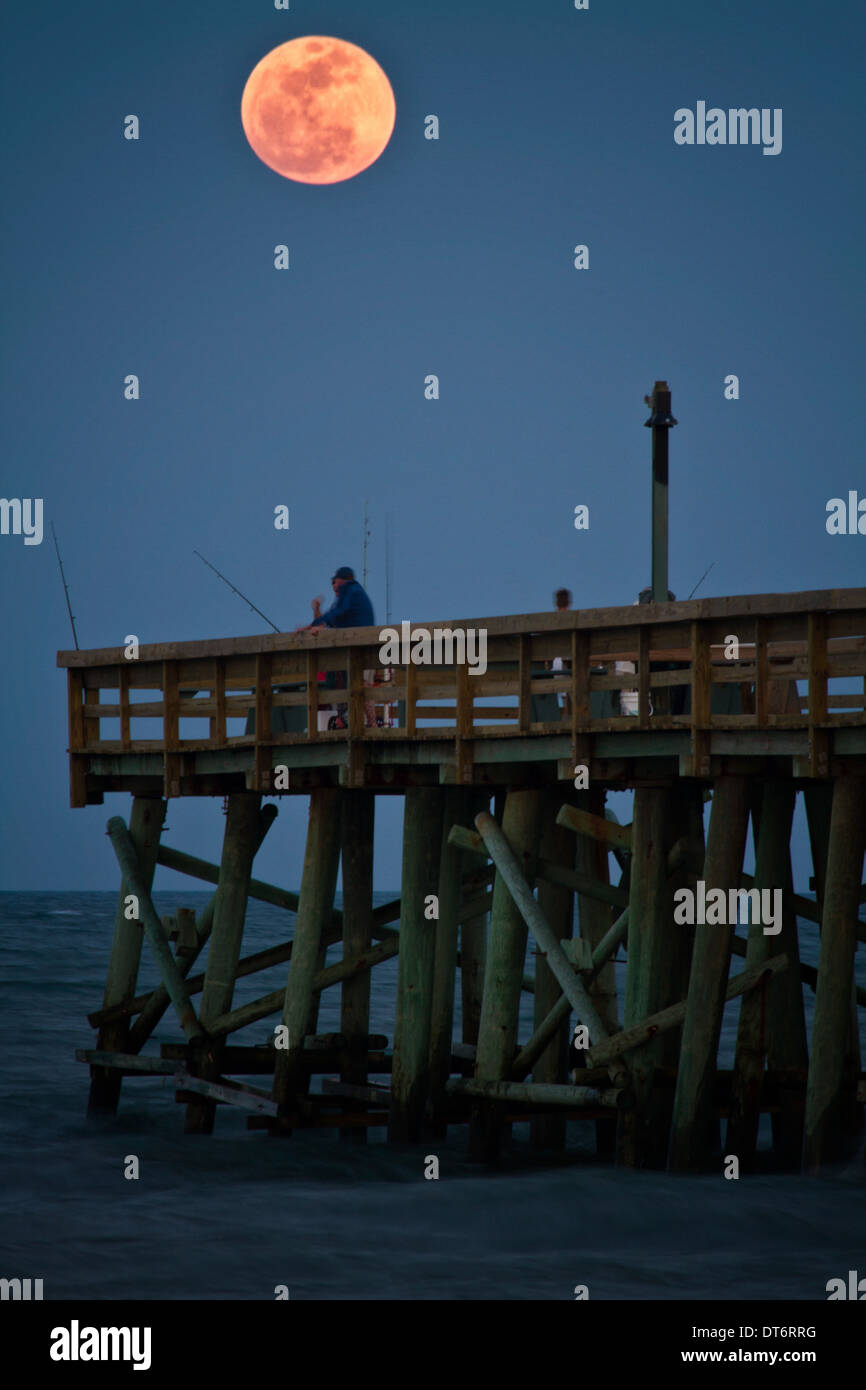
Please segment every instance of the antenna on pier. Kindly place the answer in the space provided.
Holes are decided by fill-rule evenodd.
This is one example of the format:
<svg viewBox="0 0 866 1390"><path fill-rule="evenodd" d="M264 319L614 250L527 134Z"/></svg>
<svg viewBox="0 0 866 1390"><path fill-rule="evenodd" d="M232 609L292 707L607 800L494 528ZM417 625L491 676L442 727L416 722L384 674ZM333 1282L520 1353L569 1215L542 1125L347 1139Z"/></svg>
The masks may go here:
<svg viewBox="0 0 866 1390"><path fill-rule="evenodd" d="M364 589L367 585L367 552L368 540L371 533L368 524L368 503L365 498L364 509L363 534L362 551L362 582Z"/></svg>
<svg viewBox="0 0 866 1390"><path fill-rule="evenodd" d="M390 513L385 520L385 594L386 624L390 624L391 608L391 518Z"/></svg>
<svg viewBox="0 0 866 1390"><path fill-rule="evenodd" d="M66 604L72 629L75 649L80 650L75 624L75 618L72 612L68 586L66 580L55 529L54 525L52 520L51 528L66 600Z"/></svg>

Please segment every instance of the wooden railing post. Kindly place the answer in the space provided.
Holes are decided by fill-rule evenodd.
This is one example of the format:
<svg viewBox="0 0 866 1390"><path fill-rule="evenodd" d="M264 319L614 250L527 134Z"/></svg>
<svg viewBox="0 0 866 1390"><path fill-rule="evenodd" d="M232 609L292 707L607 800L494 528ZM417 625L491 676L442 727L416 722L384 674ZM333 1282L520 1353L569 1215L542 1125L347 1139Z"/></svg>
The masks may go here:
<svg viewBox="0 0 866 1390"><path fill-rule="evenodd" d="M86 806L86 757L83 752L85 743L84 694L84 674L81 669L69 667L68 672L68 715L69 737L70 791L70 805L73 808Z"/></svg>
<svg viewBox="0 0 866 1390"><path fill-rule="evenodd" d="M318 686L317 682L318 672L317 654L314 648L306 652L306 695L307 717L307 736L309 741L316 738L318 730Z"/></svg>
<svg viewBox="0 0 866 1390"><path fill-rule="evenodd" d="M573 629L571 636L572 685L571 704L572 767L582 764L589 766L591 741L589 732L591 718L590 695L590 644L588 631Z"/></svg>
<svg viewBox="0 0 866 1390"><path fill-rule="evenodd" d="M638 726L643 729L650 728L650 626L643 623L638 630Z"/></svg>
<svg viewBox="0 0 866 1390"><path fill-rule="evenodd" d="M124 750L128 750L130 746L130 715L129 692L129 670L123 666L118 673L118 693L121 745Z"/></svg>
<svg viewBox="0 0 866 1390"><path fill-rule="evenodd" d="M163 661L162 672L163 718L164 798L180 797L179 712L179 696L176 661Z"/></svg>
<svg viewBox="0 0 866 1390"><path fill-rule="evenodd" d="M827 615L823 612L810 612L808 616L808 718L809 740L809 776L816 778L827 777L829 770L829 742L827 729L821 727L827 721Z"/></svg>
<svg viewBox="0 0 866 1390"><path fill-rule="evenodd" d="M473 775L473 749L474 697L468 665L464 662L456 666L456 777L459 785L471 784Z"/></svg>
<svg viewBox="0 0 866 1390"><path fill-rule="evenodd" d="M757 616L754 623L755 639L755 728L766 728L769 703L769 659L767 635L768 631L767 619Z"/></svg>
<svg viewBox="0 0 866 1390"><path fill-rule="evenodd" d="M691 753L681 760L680 772L683 776L706 778L710 777L710 743L711 677L710 646L699 620L693 620L691 625Z"/></svg>
<svg viewBox="0 0 866 1390"><path fill-rule="evenodd" d="M414 737L416 730L417 708L417 667L410 662L403 668L405 684L405 708L404 725L407 737Z"/></svg>
<svg viewBox="0 0 866 1390"><path fill-rule="evenodd" d="M520 633L518 639L518 727L521 733L529 732L531 721L531 658L530 649L531 639L528 633Z"/></svg>
<svg viewBox="0 0 866 1390"><path fill-rule="evenodd" d="M254 788L249 789L261 792L269 792L273 778L271 762L272 712L272 684L271 677L272 657L271 653L259 653L256 657L255 682L255 737Z"/></svg>

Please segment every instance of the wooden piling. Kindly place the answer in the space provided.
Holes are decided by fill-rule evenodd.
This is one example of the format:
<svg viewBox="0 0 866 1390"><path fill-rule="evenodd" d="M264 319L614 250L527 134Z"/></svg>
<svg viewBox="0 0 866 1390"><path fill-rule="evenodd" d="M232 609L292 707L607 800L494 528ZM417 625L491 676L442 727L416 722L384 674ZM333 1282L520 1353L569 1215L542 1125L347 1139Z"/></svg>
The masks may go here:
<svg viewBox="0 0 866 1390"><path fill-rule="evenodd" d="M481 1011L485 970L488 915L486 911L468 918L464 916L460 929L462 1043L471 1046L477 1045ZM480 811L489 809L490 798L487 793L472 792L470 820Z"/></svg>
<svg viewBox="0 0 866 1390"><path fill-rule="evenodd" d="M768 1035L767 1062L777 1087L778 1103L771 1116L774 1155L781 1170L799 1170L802 1158L804 1107L802 1080L808 1070L808 1047L803 992L800 974L799 943L794 898L790 840L796 797L794 784L774 781L764 786L759 832L761 844L761 880L756 869L755 886L762 888L780 887L782 891L782 931L769 938L771 956L785 955L791 963L789 969L776 976L768 993L767 1030Z"/></svg>
<svg viewBox="0 0 866 1390"><path fill-rule="evenodd" d="M343 909L343 962L347 965L369 954L372 942L374 821L375 815L375 794L367 791L352 789L343 791L341 817L342 895ZM346 977L341 984L341 1031L346 1037L348 1054L339 1078L344 1085L367 1085L367 1038L369 1030L371 974L368 969ZM366 1143L366 1126L342 1128L340 1135L349 1142Z"/></svg>
<svg viewBox="0 0 866 1390"><path fill-rule="evenodd" d="M622 854L631 849L631 835L614 821L605 818L605 789L601 787L575 793L577 807L588 817L596 820L595 834L589 834L589 828L576 836L574 867L576 872L605 885L610 883L609 855L612 849ZM595 950L611 928L611 909L609 905L584 893L579 893L577 899L579 934ZM618 1026L618 1015L615 966L612 958L599 968L590 985L590 995L608 1032L614 1031ZM605 1118L596 1121L596 1150L599 1156L614 1156L616 1144L616 1120ZM630 861L623 859L627 869Z"/></svg>
<svg viewBox="0 0 866 1390"><path fill-rule="evenodd" d="M806 1098L804 1156L806 1171L815 1172L825 1163L844 1157L848 1146L845 1121L846 1093L852 1091L850 1075L846 1075L854 953L856 946L860 885L866 835L866 782L861 778L842 776L834 783L821 930L821 940Z"/></svg>
<svg viewBox="0 0 866 1390"><path fill-rule="evenodd" d="M503 1081L508 1079L517 1040L518 1015L527 939L527 926L501 873L497 872L494 884L475 1072L476 1079L484 1081ZM543 794L536 789L513 789L508 792L502 816L502 830L512 851L531 880L534 876ZM501 1116L494 1103L475 1107L470 1124L470 1158L493 1163L498 1158L501 1140Z"/></svg>
<svg viewBox="0 0 866 1390"><path fill-rule="evenodd" d="M675 1169L694 1169L702 1167L709 1155L713 1117L713 1096L720 1034L734 927L705 925L681 928L695 934L675 1093L669 1165ZM746 780L741 777L721 777L715 784L702 877L708 890L739 883L748 827L749 807Z"/></svg>
<svg viewBox="0 0 866 1390"><path fill-rule="evenodd" d="M324 934L331 918L340 856L340 790L330 787L318 787L311 792L307 836L299 902L281 1023L287 1028L288 1047L277 1050L272 1094L280 1109L280 1121L272 1127L272 1132L288 1133L292 1128L286 1117L294 1113L305 1084L303 1058L304 1038L315 1030L312 1023L319 1001L314 986Z"/></svg>
<svg viewBox="0 0 866 1390"><path fill-rule="evenodd" d="M400 943L394 1038L391 1109L388 1133L391 1142L415 1141L421 1138L429 1085L430 1033L433 987L436 924L428 900L438 894L444 796L439 788L418 787L406 789L405 798L401 892Z"/></svg>
<svg viewBox="0 0 866 1390"><path fill-rule="evenodd" d="M755 890L782 891L783 931L776 936L768 935L761 920L750 921L746 959L747 967L757 968L773 956L785 952L795 968L785 974L788 987L779 995L777 982L766 981L741 1003L732 1082L731 1107L725 1142L726 1153L738 1156L741 1172L754 1169L765 1064L772 1041L774 1065L801 1071L806 1065L807 1055L796 929L789 902L785 911L785 898L790 892L789 844L795 796L793 786L775 781L764 785L753 813L756 847ZM797 1166L802 1139L797 1097L786 1091L784 1114L777 1123L778 1141L785 1166Z"/></svg>
<svg viewBox="0 0 866 1390"><path fill-rule="evenodd" d="M702 871L705 858L704 815L704 794L702 784L694 779L683 779L671 788L671 802L672 824L670 834L675 841L668 858L668 886L673 894L686 887L695 894L698 879ZM684 999L688 991L694 946L694 932L674 930L671 934L671 991L677 999ZM665 1064L676 1069L680 1039L675 1035L671 1040L672 1050L665 1058Z"/></svg>
<svg viewBox="0 0 866 1390"><path fill-rule="evenodd" d="M635 790L629 906L628 955L624 1013L625 1029L674 1002L671 982L674 948L673 900L667 874L667 852L670 848L671 798L667 788L640 786ZM664 1038L645 1045L635 1056L632 1074L635 1092L635 1108L621 1115L617 1144L618 1161L627 1166L663 1167L666 1161L669 1121L669 1095L659 1087L653 1088L654 1073L664 1054Z"/></svg>
<svg viewBox="0 0 866 1390"><path fill-rule="evenodd" d="M205 1030L213 1019L227 1012L231 1006L242 939L253 859L260 840L261 825L260 821L261 793L245 791L229 794L220 868L200 1011L200 1020ZM208 1095L197 1095L187 1103L184 1128L186 1134L209 1134L213 1131L216 1109L216 1101ZM222 1044L211 1041L192 1058L189 1068L190 1073L204 1081L215 1082L220 1074Z"/></svg>
<svg viewBox="0 0 866 1390"><path fill-rule="evenodd" d="M810 907L814 907L820 934L826 885L833 792L833 783L813 782L805 788L804 796L813 864L815 904L798 903L796 910L800 916L807 915ZM858 1006L864 1002L865 991L858 991L856 983L852 978L852 995L849 1032L846 1046L845 1069L847 1075L860 1076L862 1069ZM855 1098L850 1104L843 1104L842 1123L853 1138L863 1131L864 1117L864 1105Z"/></svg>
<svg viewBox="0 0 866 1390"><path fill-rule="evenodd" d="M575 865L575 843L573 833L556 820L563 799L560 787L554 787L544 800L539 852L544 859L568 869L583 868L583 864ZM560 1084L566 1081L569 1039L567 1014L562 1019L534 1063L532 1073L534 1083ZM558 940L570 938L573 930L574 894L570 888L539 881L537 893L539 907ZM534 1005L534 1029L538 1029L562 995L562 990L545 957L536 950ZM530 1125L531 1142L534 1147L561 1149L565 1147L566 1121L564 1113L533 1116ZM595 904L606 917L609 925L609 910L602 904ZM596 846L587 841L593 851Z"/></svg>
<svg viewBox="0 0 866 1390"><path fill-rule="evenodd" d="M462 881L465 856L461 850L449 843L450 828L455 824L465 824L471 812L472 792L464 788L448 788L443 795L443 823L438 882L438 920L434 925L435 942L430 1034L430 1092L433 1118L431 1132L439 1136L447 1132L444 1119L445 1103L445 1084L450 1075L455 986L458 950L458 932L461 913Z"/></svg>
<svg viewBox="0 0 866 1390"><path fill-rule="evenodd" d="M115 916L114 933L104 995L103 1008L126 1003L135 995L143 938L142 924L137 915L131 920L125 907L130 890L125 879L121 885ZM149 891L152 886L158 849L167 803L160 798L137 796L133 800L129 830L135 848L142 877ZM123 1075L116 1069L92 1067L87 1115L90 1119L117 1113ZM124 1052L128 1050L130 1019L122 1018L99 1028L96 1050Z"/></svg>

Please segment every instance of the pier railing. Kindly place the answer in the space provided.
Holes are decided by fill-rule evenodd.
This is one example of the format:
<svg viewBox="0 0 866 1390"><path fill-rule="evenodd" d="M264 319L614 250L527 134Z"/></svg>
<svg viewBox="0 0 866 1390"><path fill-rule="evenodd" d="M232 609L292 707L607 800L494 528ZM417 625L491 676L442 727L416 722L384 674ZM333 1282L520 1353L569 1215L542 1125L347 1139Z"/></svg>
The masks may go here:
<svg viewBox="0 0 866 1390"><path fill-rule="evenodd" d="M384 628L320 629L310 633L143 645L133 660L121 648L58 652L58 665L67 668L72 805L87 803L88 777L97 768L109 790L159 758L165 796L183 795L208 762L195 766L195 755L249 749L248 786L271 791L280 749L310 744L305 766L334 763L327 746L348 744L348 782L359 785L369 749L384 743L448 742L458 782L470 782L477 755L491 741L567 737L570 758L588 758L593 735L621 733L681 733L680 773L708 777L712 735L718 732L805 731L800 775L828 776L831 737L835 729L866 729L866 588L706 599L688 602L411 624L401 659L428 633L436 656L435 633L475 632L474 664L457 660L446 635L439 651L453 658L432 664L382 658ZM343 705L345 727L322 728L323 712ZM622 714L618 692L634 691L636 713Z"/></svg>

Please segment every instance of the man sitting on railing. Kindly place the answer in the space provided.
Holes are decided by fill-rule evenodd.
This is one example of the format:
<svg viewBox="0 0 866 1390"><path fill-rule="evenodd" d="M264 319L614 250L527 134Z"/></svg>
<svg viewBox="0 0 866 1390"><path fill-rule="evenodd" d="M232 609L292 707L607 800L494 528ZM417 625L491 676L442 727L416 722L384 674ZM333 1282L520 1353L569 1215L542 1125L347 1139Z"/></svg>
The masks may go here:
<svg viewBox="0 0 866 1390"><path fill-rule="evenodd" d="M364 589L355 578L353 570L346 565L337 569L331 581L335 594L335 600L325 612L321 611L322 597L316 597L312 602L314 618L310 624L297 627L296 632L306 631L320 626L339 627L373 626L375 622L372 604Z"/></svg>
<svg viewBox="0 0 866 1390"><path fill-rule="evenodd" d="M312 605L314 617L312 623L296 628L296 634L323 626L337 628L375 626L373 606L365 590L355 578L353 570L347 566L342 566L337 569L331 581L335 594L335 600L325 612L321 611L322 597L313 598ZM343 671L328 672L324 683L325 689L346 689L347 673ZM347 728L347 704L338 704L334 728ZM368 726L376 726L375 705L368 701L365 705L365 720ZM364 671L364 684L372 684L375 677L375 671Z"/></svg>

